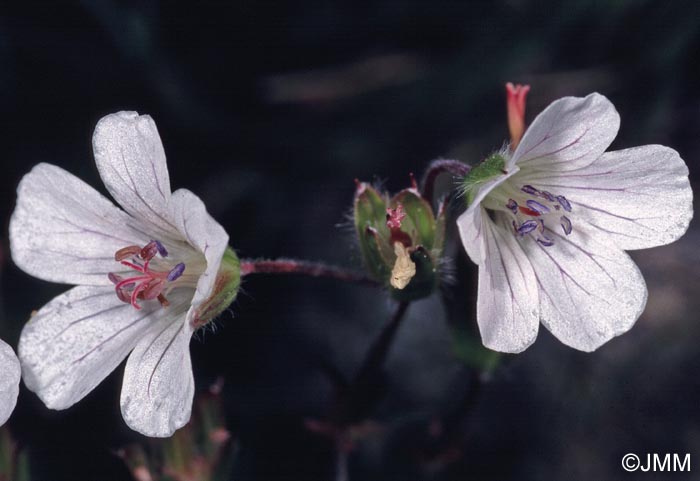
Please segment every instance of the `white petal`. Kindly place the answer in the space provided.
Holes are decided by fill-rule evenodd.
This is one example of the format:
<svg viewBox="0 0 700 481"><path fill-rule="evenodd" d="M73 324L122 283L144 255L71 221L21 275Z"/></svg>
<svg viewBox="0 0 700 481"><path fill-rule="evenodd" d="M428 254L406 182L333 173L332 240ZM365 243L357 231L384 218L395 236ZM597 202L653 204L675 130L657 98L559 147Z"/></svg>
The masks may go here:
<svg viewBox="0 0 700 481"><path fill-rule="evenodd" d="M573 210L570 216L576 229L580 222L586 222L595 229L591 231L598 237L610 239L619 247L626 250L647 248L670 243L684 234L693 215L692 192L688 178L688 168L675 150L659 145L649 145L640 147L606 153L590 165L577 171L555 173L543 172L528 172L521 181L566 197L572 205Z"/></svg>
<svg viewBox="0 0 700 481"><path fill-rule="evenodd" d="M504 224L496 224L483 214L482 223L484 260L479 269L477 312L477 318L483 343L487 347L497 351L513 353L521 352L533 343L537 336L539 323L537 282L531 265L515 237Z"/></svg>
<svg viewBox="0 0 700 481"><path fill-rule="evenodd" d="M0 340L0 426L6 422L14 409L19 391L20 371L20 364L14 352L10 346Z"/></svg>
<svg viewBox="0 0 700 481"><path fill-rule="evenodd" d="M39 164L23 177L18 188L17 206L10 221L10 244L13 261L24 271L34 276L48 281L78 284L108 285L107 273L119 265L114 260L114 251L131 244L143 244L149 237L132 226L133 219L84 182L59 167L48 164Z"/></svg>
<svg viewBox="0 0 700 481"><path fill-rule="evenodd" d="M172 196L172 218L179 231L186 241L205 256L207 264L205 272L201 276L198 282L195 295L192 301L192 308L189 319L193 315L198 305L211 295L222 258L228 243L228 236L224 229L209 215L202 201L193 193L185 189L179 189Z"/></svg>
<svg viewBox="0 0 700 481"><path fill-rule="evenodd" d="M167 437L186 424L190 418L194 392L194 383L189 350L189 344L192 333L189 323L185 322L185 314L178 318L165 320L159 323L159 328L143 337L132 353L127 362L121 396L121 406L122 414L129 427L147 436L156 437Z"/></svg>
<svg viewBox="0 0 700 481"><path fill-rule="evenodd" d="M126 211L148 224L156 226L165 232L173 232L174 228L169 218L169 205L171 194L169 177L164 150L154 121L147 115L140 116L135 112L120 112L103 117L97 124L93 137L93 149L98 170L109 192Z"/></svg>
<svg viewBox="0 0 700 481"><path fill-rule="evenodd" d="M478 187L478 190L467 210L458 218L457 223L461 239L467 253L472 261L477 264L481 264L483 259L483 255L481 239L482 233L482 208L480 204L489 193L510 178L515 176L519 171L519 167L514 165L510 169L508 173L488 181Z"/></svg>
<svg viewBox="0 0 700 481"><path fill-rule="evenodd" d="M541 113L536 118L527 130L510 160L510 164L517 163L522 168L544 166L551 170L572 170L588 165L601 155L613 141L618 132L620 120L617 112L611 102L605 97L597 93L593 93L584 98L564 97L552 103Z"/></svg>
<svg viewBox="0 0 700 481"><path fill-rule="evenodd" d="M18 349L25 384L42 399L50 409L66 409L81 399L99 384L126 356L157 320L176 312L184 312L187 307L187 293L180 289L168 297L172 304L165 310L156 302L143 302L141 311L118 300L113 287L79 286L55 298L36 313L25 326L22 332Z"/></svg>
<svg viewBox="0 0 700 481"><path fill-rule="evenodd" d="M534 269L539 289L541 322L564 344L583 351L593 351L612 338L629 330L641 314L646 303L647 293L645 282L638 268L626 253L613 244L597 242L592 234L579 228L566 237L554 231L548 231L547 235L554 239L555 245L546 248L531 240L522 243Z"/></svg>
<svg viewBox="0 0 700 481"><path fill-rule="evenodd" d="M466 252L472 261L477 265L481 265L484 259L484 243L483 239L484 235L483 227L483 208L479 206L475 208L470 208L459 216L457 220L457 224L461 240Z"/></svg>

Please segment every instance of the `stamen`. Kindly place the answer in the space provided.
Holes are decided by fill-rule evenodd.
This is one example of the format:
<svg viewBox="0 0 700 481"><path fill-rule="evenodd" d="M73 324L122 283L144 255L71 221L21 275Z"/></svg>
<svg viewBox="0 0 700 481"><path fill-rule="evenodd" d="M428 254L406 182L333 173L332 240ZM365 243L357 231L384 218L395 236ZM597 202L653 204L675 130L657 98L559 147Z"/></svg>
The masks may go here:
<svg viewBox="0 0 700 481"><path fill-rule="evenodd" d="M185 270L185 263L178 263L168 271L159 266L157 271L150 268L150 263L157 254L164 258L168 257L168 252L164 245L158 240L152 240L143 247L133 246L128 246L118 250L115 254L115 260L137 273L132 277L126 277L116 273L108 273L108 279L114 284L117 297L122 301L131 305L136 309L140 310L141 306L136 302L140 299L145 300L157 299L162 307L167 307L170 303L162 292L173 288L167 284L180 278Z"/></svg>
<svg viewBox="0 0 700 481"><path fill-rule="evenodd" d="M519 190L528 195L512 194L514 198L509 198L505 205L506 211L512 212L514 219L512 223L515 236L523 237L528 234L541 245L548 247L554 245L555 241L545 234L546 230L546 219L550 218L550 214L556 213L562 230L566 236L571 234L573 226L569 217L560 214L573 211L570 203L564 196L554 194L546 190L540 190L531 185L524 185Z"/></svg>
<svg viewBox="0 0 700 481"><path fill-rule="evenodd" d="M541 191L541 197L542 197L551 202L555 202L556 201L554 195L547 191L542 190L544 191Z"/></svg>
<svg viewBox="0 0 700 481"><path fill-rule="evenodd" d="M556 199L559 203L564 209L565 211L570 212L572 211L572 208L568 200L563 196L557 196Z"/></svg>
<svg viewBox="0 0 700 481"><path fill-rule="evenodd" d="M142 294L143 300L149 300L157 298L161 293L165 286L165 281L158 279L153 279L148 283L147 287L143 290Z"/></svg>
<svg viewBox="0 0 700 481"><path fill-rule="evenodd" d="M521 191L522 191L528 194L533 195L539 196L540 195L540 191L532 186L530 185L525 185L521 187Z"/></svg>
<svg viewBox="0 0 700 481"><path fill-rule="evenodd" d="M157 296L157 299L163 308L168 307L170 304L166 297L165 297L162 293Z"/></svg>
<svg viewBox="0 0 700 481"><path fill-rule="evenodd" d="M108 273L108 278L113 284L117 284L122 281L122 277L114 273L110 273L112 272Z"/></svg>
<svg viewBox="0 0 700 481"><path fill-rule="evenodd" d="M534 200L527 200L526 203L528 207L537 212L540 214L545 214L550 212L550 209L546 206Z"/></svg>
<svg viewBox="0 0 700 481"><path fill-rule="evenodd" d="M143 266L141 266L131 262L125 261L121 261L121 264L131 268L139 272L145 272L148 270Z"/></svg>
<svg viewBox="0 0 700 481"><path fill-rule="evenodd" d="M114 257L116 261L121 261L127 258L137 256L141 253L141 248L137 246L133 245L134 246L128 246L120 249L116 251Z"/></svg>
<svg viewBox="0 0 700 481"><path fill-rule="evenodd" d="M126 291L123 289L116 289L116 293L118 298L123 302L129 304L130 304L130 294Z"/></svg>
<svg viewBox="0 0 700 481"><path fill-rule="evenodd" d="M565 234L568 235L572 232L572 224L570 220L565 216L561 216L560 219L561 226Z"/></svg>
<svg viewBox="0 0 700 481"><path fill-rule="evenodd" d="M155 241L152 240L141 249L140 253L140 257L147 262L151 260L155 256L157 252L157 247Z"/></svg>
<svg viewBox="0 0 700 481"><path fill-rule="evenodd" d="M534 220L528 220L519 225L521 226L517 228L517 232L522 236L529 233L538 228L538 222Z"/></svg>
<svg viewBox="0 0 700 481"><path fill-rule="evenodd" d="M142 309L141 308L141 307L136 301L139 296L139 295L148 285L149 284L144 282L140 284L135 287L131 294L130 302L132 306L138 310Z"/></svg>
<svg viewBox="0 0 700 481"><path fill-rule="evenodd" d="M140 257L146 261L150 261L156 254L156 253L160 254L164 259L169 254L161 242L156 240L152 240L141 249L140 253Z"/></svg>
<svg viewBox="0 0 700 481"><path fill-rule="evenodd" d="M171 269L167 276L167 280L171 282L175 280L180 277L183 273L185 269L185 265L184 263L180 263Z"/></svg>
<svg viewBox="0 0 700 481"><path fill-rule="evenodd" d="M545 236L541 237L538 237L536 240L538 243L546 247L548 247L554 245L554 241L551 239Z"/></svg>
<svg viewBox="0 0 700 481"><path fill-rule="evenodd" d="M156 243L156 247L161 257L166 258L168 257L168 252L164 245L159 241L157 240L152 241Z"/></svg>
<svg viewBox="0 0 700 481"><path fill-rule="evenodd" d="M135 284L141 281L150 279L150 277L148 276L137 276L139 277L128 278L120 280L115 286L115 289L122 289Z"/></svg>

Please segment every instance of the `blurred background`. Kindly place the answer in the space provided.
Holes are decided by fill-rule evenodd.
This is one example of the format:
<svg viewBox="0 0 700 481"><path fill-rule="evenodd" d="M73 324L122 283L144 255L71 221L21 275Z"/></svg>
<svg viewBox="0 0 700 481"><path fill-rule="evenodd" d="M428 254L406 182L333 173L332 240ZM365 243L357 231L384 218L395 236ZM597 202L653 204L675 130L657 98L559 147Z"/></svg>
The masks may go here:
<svg viewBox="0 0 700 481"><path fill-rule="evenodd" d="M244 257L295 257L360 268L348 220L356 179L381 182L391 192L407 186L410 171L420 177L430 160L443 156L474 164L500 146L507 137L504 82L530 83L527 120L559 96L601 92L613 101L623 120L613 149L659 142L674 147L688 163L695 189L700 156L700 1L413 1L117 1L3 2L0 8L0 138L2 148L0 186L0 336L16 347L21 327L31 312L68 288L30 278L14 266L8 253L7 228L19 179L38 162L53 162L104 192L93 161L90 136L99 117L124 108L150 114L157 123L167 153L173 188L188 187L204 200L210 213L228 230L233 247ZM646 311L632 331L588 355L561 345L544 329L526 353L505 357L480 383L454 347L453 328L474 329L475 270L450 237L456 280L444 293L412 304L388 356L379 402L366 405L370 422L346 457L349 480L428 480L509 479L545 480L636 479L619 466L623 453L688 453L700 457L700 278L700 229L695 221L686 236L672 245L634 253L651 291ZM203 391L221 376L226 428L231 433L235 456L232 479L291 480L337 479L338 458L333 441L308 429L308 420L325 418L334 399L334 377L351 377L392 312L391 302L377 289L318 279L264 276L248 278L233 310L191 343L197 390ZM8 427L29 461L32 480L127 481L133 477L115 451L146 439L126 428L118 409L122 366L80 403L62 413L49 410L24 387ZM649 473L643 479L667 479L666 473ZM673 473L673 479L690 479L690 473Z"/></svg>

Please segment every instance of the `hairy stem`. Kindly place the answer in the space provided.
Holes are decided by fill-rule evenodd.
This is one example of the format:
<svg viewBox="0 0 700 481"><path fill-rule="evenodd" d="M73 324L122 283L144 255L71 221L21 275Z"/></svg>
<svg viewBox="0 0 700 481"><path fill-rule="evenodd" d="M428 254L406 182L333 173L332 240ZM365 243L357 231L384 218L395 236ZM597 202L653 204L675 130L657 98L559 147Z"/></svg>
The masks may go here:
<svg viewBox="0 0 700 481"><path fill-rule="evenodd" d="M437 159L430 163L425 173L421 184L423 197L432 203L434 193L435 183L439 175L445 173L450 173L456 177L463 177L467 175L472 167L459 161L446 159Z"/></svg>
<svg viewBox="0 0 700 481"><path fill-rule="evenodd" d="M381 285L363 273L340 267L328 265L320 262L314 262L290 259L261 260L243 259L241 262L241 275L244 276L252 274L293 274L304 275L314 277L321 277L373 286L379 286Z"/></svg>

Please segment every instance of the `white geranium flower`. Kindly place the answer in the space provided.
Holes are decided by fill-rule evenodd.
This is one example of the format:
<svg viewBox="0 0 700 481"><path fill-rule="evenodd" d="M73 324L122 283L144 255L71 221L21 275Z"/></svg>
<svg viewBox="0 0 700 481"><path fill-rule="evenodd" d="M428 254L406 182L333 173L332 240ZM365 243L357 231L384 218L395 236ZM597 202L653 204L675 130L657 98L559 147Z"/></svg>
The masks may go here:
<svg viewBox="0 0 700 481"><path fill-rule="evenodd" d="M471 171L463 183L470 207L457 220L462 241L470 258L479 265L479 284L477 318L483 342L488 348L505 352L522 352L535 340L540 322L562 342L579 350L592 351L612 338L629 330L643 311L647 298L645 282L638 268L624 251L659 246L676 240L686 231L692 215L692 195L686 165L677 152L665 146L651 145L605 153L618 132L619 116L611 102L601 95L595 93L583 98L568 97L555 101L534 120L514 152L505 151L493 155Z"/></svg>
<svg viewBox="0 0 700 481"><path fill-rule="evenodd" d="M67 409L95 388L128 354L121 395L121 411L128 426L148 436L166 437L189 421L194 391L193 375L188 345L194 331L224 309L236 295L239 279L238 259L228 245L228 234L207 212L201 200L188 190L171 191L165 154L153 119L133 112L122 112L102 118L95 129L93 147L99 173L112 197L123 207L123 212L93 188L59 167L47 164L38 165L20 181L16 208L9 223L12 258L25 272L48 281L78 285L45 305L31 318L22 331L18 350L25 383L50 409Z"/></svg>
<svg viewBox="0 0 700 481"><path fill-rule="evenodd" d="M19 391L20 371L20 364L12 348L0 340L0 426L4 424L10 416L15 407Z"/></svg>

